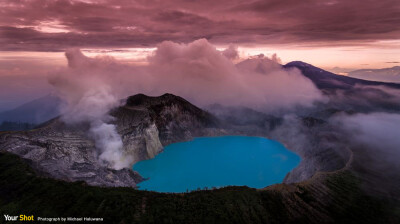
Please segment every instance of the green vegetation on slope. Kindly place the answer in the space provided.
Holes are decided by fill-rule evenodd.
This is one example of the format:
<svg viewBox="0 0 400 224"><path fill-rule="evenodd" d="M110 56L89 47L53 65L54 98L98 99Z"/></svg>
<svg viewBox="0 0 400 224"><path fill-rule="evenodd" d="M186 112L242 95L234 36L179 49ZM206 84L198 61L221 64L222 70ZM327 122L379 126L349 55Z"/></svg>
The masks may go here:
<svg viewBox="0 0 400 224"><path fill-rule="evenodd" d="M198 191L185 194L165 194L153 192L140 191L128 188L105 188L88 186L82 182L70 183L37 176L27 163L16 155L0 153L0 214L18 215L22 214L46 217L103 217L107 223L325 223L329 222L344 223L395 223L400 220L397 206L397 213L394 206L367 196L360 191L357 180L350 172L344 172L324 178L325 185L310 183L304 183L296 185L288 185L280 184L264 190L257 190L245 187L230 187L207 191Z"/></svg>

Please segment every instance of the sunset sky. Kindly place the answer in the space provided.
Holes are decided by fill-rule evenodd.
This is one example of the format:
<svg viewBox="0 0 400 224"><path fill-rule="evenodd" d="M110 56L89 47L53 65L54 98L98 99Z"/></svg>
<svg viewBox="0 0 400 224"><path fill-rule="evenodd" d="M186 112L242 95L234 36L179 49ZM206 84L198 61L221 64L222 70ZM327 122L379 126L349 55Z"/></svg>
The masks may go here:
<svg viewBox="0 0 400 224"><path fill-rule="evenodd" d="M382 68L400 65L400 2L396 0L263 0L258 1L234 0L193 0L189 1L141 0L72 0L68 1L38 0L1 0L0 5L0 110L13 107L25 100L37 97L47 93L49 88L44 80L48 72L66 65L64 50L71 48L80 48L86 56L109 55L128 62L140 64L146 63L146 59L162 41L168 40L180 43L188 43L198 39L204 38L221 50L231 45L238 47L240 58L244 59L253 55L263 54L270 57L274 52L282 59L282 63L299 60L336 72L342 72L364 68Z"/></svg>

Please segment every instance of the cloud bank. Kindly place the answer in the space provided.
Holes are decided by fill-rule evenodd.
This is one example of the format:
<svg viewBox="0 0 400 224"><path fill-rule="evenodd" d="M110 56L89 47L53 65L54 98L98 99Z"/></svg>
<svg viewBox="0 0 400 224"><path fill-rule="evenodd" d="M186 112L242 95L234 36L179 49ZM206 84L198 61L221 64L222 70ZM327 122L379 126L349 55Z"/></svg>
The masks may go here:
<svg viewBox="0 0 400 224"><path fill-rule="evenodd" d="M369 147L373 148L378 151L384 152L388 155L387 159L396 160L400 157L400 136L398 131L400 126L400 114L389 113L381 112L365 114L346 115L342 115L335 118L335 121L339 123L345 130L352 134L353 138L353 141L359 144L363 144ZM391 161L397 163L399 161Z"/></svg>
<svg viewBox="0 0 400 224"><path fill-rule="evenodd" d="M369 184L366 188L369 192L376 195L381 194L391 198L395 198L400 196L399 186L400 182L400 165L399 161L400 155L400 137L399 133L400 119L400 114L381 112L377 112L367 114L341 115L334 118L333 122L341 128L349 140L348 144L352 145L353 151L355 158L352 166L356 172L361 173L365 182Z"/></svg>
<svg viewBox="0 0 400 224"><path fill-rule="evenodd" d="M296 69L290 70L283 70L276 55L271 58L261 57L249 59L236 65L231 61L234 49L231 47L221 53L205 39L201 39L188 44L179 44L167 41L159 45L153 56L149 57L149 64L148 69L149 75L153 77L155 89L153 93L160 94L168 92L184 97L201 106L215 103L230 106L245 106L269 111L292 108L297 105L311 106L314 101L323 99L318 89Z"/></svg>
<svg viewBox="0 0 400 224"><path fill-rule="evenodd" d="M235 58L235 47L230 47L224 51L219 51L205 39L201 39L188 44L180 44L168 41L160 43L153 55L148 58L148 66L137 66L121 63L110 57L89 58L76 49L67 51L68 68L57 72L48 79L65 103L62 109L64 121L68 123L89 122L91 126L90 135L94 140L100 152L99 158L117 169L130 166L133 159L127 156L124 152L121 139L116 130L115 126L110 123L112 119L107 113L113 108L119 106L120 99L132 94L141 93L152 95L161 95L165 93L171 93L185 98L196 105L205 106L212 104L219 104L229 106L245 106L269 112L285 110L291 110L299 106L304 107L311 107L315 101L325 100L318 89L296 69L285 70L278 63L280 59L275 55L271 58L260 56L235 64L230 60Z"/></svg>

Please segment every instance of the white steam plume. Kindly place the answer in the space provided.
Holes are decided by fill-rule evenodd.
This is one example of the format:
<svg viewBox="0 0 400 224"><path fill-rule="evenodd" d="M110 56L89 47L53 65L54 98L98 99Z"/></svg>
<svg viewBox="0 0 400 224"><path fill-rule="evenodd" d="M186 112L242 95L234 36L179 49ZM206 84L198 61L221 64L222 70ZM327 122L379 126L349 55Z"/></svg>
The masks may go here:
<svg viewBox="0 0 400 224"><path fill-rule="evenodd" d="M65 103L61 109L63 113L62 120L67 123L89 122L90 126L89 135L95 142L96 147L99 151L99 159L114 169L121 169L125 167L129 167L134 159L130 156L124 155L122 148L123 146L121 138L118 134L115 126L111 124L107 124L112 118L107 114L110 110L118 105L120 97L114 90L115 88L112 84L110 74L104 73L103 66L112 63L112 60L108 58L91 59L86 57L78 50L72 50L66 52L69 67L66 71L61 71L49 78L49 82L56 87L57 92L61 98Z"/></svg>

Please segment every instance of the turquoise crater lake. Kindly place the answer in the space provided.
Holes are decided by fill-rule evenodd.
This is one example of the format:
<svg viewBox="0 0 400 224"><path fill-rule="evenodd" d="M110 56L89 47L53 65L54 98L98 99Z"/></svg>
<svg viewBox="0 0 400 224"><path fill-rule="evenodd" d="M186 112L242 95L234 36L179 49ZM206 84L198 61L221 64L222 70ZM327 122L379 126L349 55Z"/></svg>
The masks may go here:
<svg viewBox="0 0 400 224"><path fill-rule="evenodd" d="M231 185L238 186L247 186L255 188L262 188L274 184L282 182L286 174L298 165L300 161L300 157L287 149L279 142L259 137L233 136L225 136L221 137L207 137L195 138L191 141L171 144L165 147L163 152L152 159L138 162L132 168L139 172L143 177L148 179L138 184L139 189L161 192L184 192L199 189L217 187L222 187Z"/></svg>

